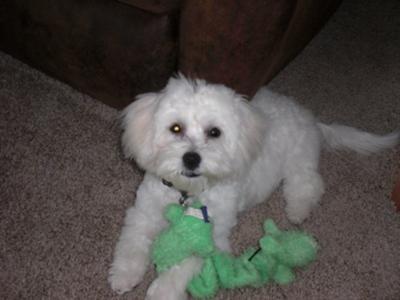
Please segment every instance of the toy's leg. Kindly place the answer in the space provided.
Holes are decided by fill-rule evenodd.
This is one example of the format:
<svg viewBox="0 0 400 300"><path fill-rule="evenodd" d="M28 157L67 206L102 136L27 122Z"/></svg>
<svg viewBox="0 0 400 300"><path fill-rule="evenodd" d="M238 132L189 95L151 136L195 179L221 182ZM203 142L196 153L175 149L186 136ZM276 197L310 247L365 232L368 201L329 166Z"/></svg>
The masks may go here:
<svg viewBox="0 0 400 300"><path fill-rule="evenodd" d="M258 271L254 265L249 261L247 253L239 257L235 257L229 254L221 252L213 257L213 261L220 281L221 287L228 288L234 288L246 286L251 285L256 285L259 283L260 279Z"/></svg>
<svg viewBox="0 0 400 300"><path fill-rule="evenodd" d="M201 270L199 274L194 277L190 282L187 287L187 289L193 297L198 298L206 298L204 297L210 298L215 295L219 287L218 275L215 268L212 257L207 257L209 258L204 259L203 265Z"/></svg>
<svg viewBox="0 0 400 300"><path fill-rule="evenodd" d="M187 298L186 288L191 279L197 274L201 271L202 264L203 260L197 257L191 257L184 260L184 261L168 270L160 274L156 280L151 284L147 292L146 300L182 300Z"/></svg>
<svg viewBox="0 0 400 300"><path fill-rule="evenodd" d="M110 270L108 279L113 290L120 294L129 291L140 282L147 268L149 260L149 255L150 247L155 237L160 231L167 224L163 217L164 209L167 203L164 198L157 195L149 193L149 186L148 182L144 181L137 191L136 204L127 210L125 219L125 223L115 249L113 262Z"/></svg>
<svg viewBox="0 0 400 300"><path fill-rule="evenodd" d="M301 223L308 217L312 209L319 201L324 191L324 187L322 179L318 171L318 164L320 148L318 139L315 132L306 132L292 150L292 154L286 162L284 174L284 193L287 203L286 210L289 220L294 223Z"/></svg>

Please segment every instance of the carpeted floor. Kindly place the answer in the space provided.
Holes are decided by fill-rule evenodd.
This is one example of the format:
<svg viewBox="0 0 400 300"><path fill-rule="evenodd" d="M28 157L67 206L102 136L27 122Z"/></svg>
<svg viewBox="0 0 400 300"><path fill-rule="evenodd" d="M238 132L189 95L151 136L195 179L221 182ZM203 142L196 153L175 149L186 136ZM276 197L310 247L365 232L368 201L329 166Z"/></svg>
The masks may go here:
<svg viewBox="0 0 400 300"><path fill-rule="evenodd" d="M121 158L119 146L119 130L116 120L116 111L34 70L0 52L0 299L142 299L154 273L150 271L142 284L133 291L121 297L113 294L107 283L107 272L126 208L134 202L134 193L142 175L136 167ZM326 183L326 193L321 204L301 227L315 235L321 247L317 261L307 269L299 271L297 281L289 286L283 287L272 285L257 289L248 288L221 292L217 299L302 299L391 300L400 299L400 215L395 212L389 196L399 169L400 147L374 156L365 157L350 153L322 153L321 170ZM326 122L336 121L382 134L400 127L400 2L396 0L378 1L345 1L327 25L313 41L269 86L275 90L294 96ZM232 237L235 250L239 252L249 245L254 245L261 234L261 223L267 217L273 217L283 228L291 228L284 215L282 193L278 190L269 201L242 215Z"/></svg>

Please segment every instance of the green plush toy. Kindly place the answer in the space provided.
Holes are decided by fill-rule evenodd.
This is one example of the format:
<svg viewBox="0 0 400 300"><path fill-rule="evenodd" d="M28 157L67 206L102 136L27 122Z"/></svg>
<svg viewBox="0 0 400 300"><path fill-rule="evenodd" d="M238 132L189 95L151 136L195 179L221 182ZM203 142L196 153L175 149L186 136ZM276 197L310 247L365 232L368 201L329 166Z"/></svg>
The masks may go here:
<svg viewBox="0 0 400 300"><path fill-rule="evenodd" d="M316 242L311 236L299 231L280 231L272 220L266 220L264 224L265 235L261 239L257 250L250 248L237 258L228 253L217 250L213 242L212 225L209 221L206 208L197 202L193 207L184 207L177 204L172 204L167 207L165 216L171 225L157 237L153 245L152 258L158 272L163 272L187 258L194 255L203 258L204 263L201 272L193 278L186 288L193 296L199 298L211 297L215 295L219 288L233 288L247 286L257 287L269 282L275 282L279 284L287 284L293 281L295 277L293 268L306 266L315 259L318 246Z"/></svg>

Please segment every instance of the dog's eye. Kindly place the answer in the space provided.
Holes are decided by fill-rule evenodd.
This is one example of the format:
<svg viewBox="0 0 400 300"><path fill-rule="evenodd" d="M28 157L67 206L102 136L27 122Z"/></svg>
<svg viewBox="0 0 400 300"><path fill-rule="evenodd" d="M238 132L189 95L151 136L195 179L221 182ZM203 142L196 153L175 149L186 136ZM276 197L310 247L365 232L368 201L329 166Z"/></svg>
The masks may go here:
<svg viewBox="0 0 400 300"><path fill-rule="evenodd" d="M221 130L219 128L215 127L214 127L210 129L207 133L208 136L214 138L218 138L221 134Z"/></svg>
<svg viewBox="0 0 400 300"><path fill-rule="evenodd" d="M182 125L178 123L174 123L170 128L170 131L175 134L180 134L182 131Z"/></svg>

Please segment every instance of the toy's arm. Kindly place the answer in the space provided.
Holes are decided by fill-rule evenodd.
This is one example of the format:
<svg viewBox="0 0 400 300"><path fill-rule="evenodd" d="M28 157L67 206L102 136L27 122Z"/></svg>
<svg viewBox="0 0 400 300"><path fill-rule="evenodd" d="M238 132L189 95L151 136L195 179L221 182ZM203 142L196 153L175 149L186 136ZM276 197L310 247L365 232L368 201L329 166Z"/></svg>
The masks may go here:
<svg viewBox="0 0 400 300"><path fill-rule="evenodd" d="M267 219L264 223L264 230L266 234L275 235L280 234L281 232L278 228L275 223L272 219Z"/></svg>
<svg viewBox="0 0 400 300"><path fill-rule="evenodd" d="M170 223L174 223L179 217L183 215L184 209L181 205L173 203L168 205L165 212L165 217Z"/></svg>

